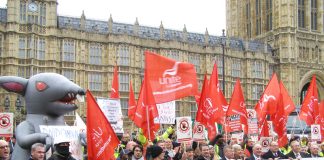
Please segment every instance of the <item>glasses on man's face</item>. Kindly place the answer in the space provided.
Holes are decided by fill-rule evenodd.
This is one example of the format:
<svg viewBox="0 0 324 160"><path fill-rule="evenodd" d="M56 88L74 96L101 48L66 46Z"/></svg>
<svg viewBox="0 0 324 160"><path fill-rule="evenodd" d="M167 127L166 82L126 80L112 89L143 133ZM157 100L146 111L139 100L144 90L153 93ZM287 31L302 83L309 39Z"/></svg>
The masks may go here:
<svg viewBox="0 0 324 160"><path fill-rule="evenodd" d="M9 148L9 146L7 145L3 146L0 146L0 149Z"/></svg>
<svg viewBox="0 0 324 160"><path fill-rule="evenodd" d="M141 152L143 151L139 150L135 149L134 152Z"/></svg>

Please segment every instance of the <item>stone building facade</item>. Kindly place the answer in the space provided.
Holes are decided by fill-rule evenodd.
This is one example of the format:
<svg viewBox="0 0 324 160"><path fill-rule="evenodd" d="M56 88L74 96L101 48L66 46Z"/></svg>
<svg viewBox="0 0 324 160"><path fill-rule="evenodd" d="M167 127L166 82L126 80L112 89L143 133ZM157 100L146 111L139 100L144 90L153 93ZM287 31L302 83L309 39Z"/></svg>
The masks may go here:
<svg viewBox="0 0 324 160"><path fill-rule="evenodd" d="M223 82L222 70L225 69L225 96L229 102L236 79L240 78L247 106L254 107L261 95L273 72L277 72L293 96L296 103L303 85L309 81L311 73L320 73L324 65L319 65L324 59L321 55L321 36L320 25L318 33L303 30L297 33L298 29L290 26L278 27L270 32L252 36L240 35L247 30L243 28L235 28L241 24L246 24L239 17L242 8L238 5L245 6L245 1L228 1L227 6L227 24L227 36L217 36L209 35L207 28L204 34L192 33L187 31L185 25L182 31L164 29L162 21L159 27L153 27L141 26L136 18L134 24L126 24L114 22L112 16L106 21L87 19L83 12L80 17L73 17L59 16L56 11L59 6L56 0L7 0L7 8L0 9L0 76L10 75L28 78L35 74L45 72L56 72L62 74L82 87L91 90L96 97L109 97L113 74L113 68L116 63L119 67L119 81L121 102L124 116L127 116L129 83L131 79L136 97L138 96L143 75L144 65L144 50L153 51L176 60L189 62L195 65L200 90L205 72L210 74L215 61L218 66L219 81ZM190 116L194 118L197 110L195 101L193 97L187 97L176 101L176 116ZM0 107L3 111L8 101L10 111L16 111L15 102L21 97L0 88ZM86 115L85 103L80 108L77 112L82 116ZM300 48L296 47L299 39L303 42L301 53L297 52ZM298 59L300 55L305 56L302 62ZM313 50L309 45L319 44ZM224 64L222 60L224 48ZM278 15L273 12L273 17Z"/></svg>
<svg viewBox="0 0 324 160"><path fill-rule="evenodd" d="M283 1L277 0L226 0L227 24L227 33L229 37L239 37L247 41L255 40L271 45L273 55L276 60L277 71L279 79L282 80L294 100L295 104L300 104L309 85L312 75L316 75L319 94L319 100L323 100L324 96L324 71L324 37L323 33L324 29L323 25L324 21L323 13L324 7L324 0L287 0Z"/></svg>

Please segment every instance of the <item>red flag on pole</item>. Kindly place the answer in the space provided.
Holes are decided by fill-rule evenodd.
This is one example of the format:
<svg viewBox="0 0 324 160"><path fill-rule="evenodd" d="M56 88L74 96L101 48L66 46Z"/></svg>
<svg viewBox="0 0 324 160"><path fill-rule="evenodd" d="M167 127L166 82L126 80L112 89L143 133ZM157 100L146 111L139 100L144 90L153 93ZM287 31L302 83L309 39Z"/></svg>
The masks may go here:
<svg viewBox="0 0 324 160"><path fill-rule="evenodd" d="M210 141L215 138L215 137L217 133L217 128L215 122L207 122L207 125L206 126L208 134L208 138Z"/></svg>
<svg viewBox="0 0 324 160"><path fill-rule="evenodd" d="M134 94L132 86L132 82L130 81L129 89L130 88L129 94L129 98L128 105L129 105L128 110L128 114L129 120L130 118L133 122L134 120L134 118L136 110L136 103Z"/></svg>
<svg viewBox="0 0 324 160"><path fill-rule="evenodd" d="M278 143L280 147L281 147L285 146L288 142L286 125L288 117L291 112L295 110L295 106L292 100L282 82L281 80L280 83L280 96L277 109L278 109L277 113L276 113L273 115L271 115L271 119L273 122L274 131L278 134Z"/></svg>
<svg viewBox="0 0 324 160"><path fill-rule="evenodd" d="M237 79L232 96L228 109L226 113L226 117L230 117L235 115L239 115L240 117L239 121L241 122L239 123L244 125L244 131L247 135L248 128L247 115L246 107L245 103L242 89L240 84L240 80L238 79ZM242 127L235 127L236 130L230 130L227 132L232 132L241 130Z"/></svg>
<svg viewBox="0 0 324 160"><path fill-rule="evenodd" d="M86 92L87 106L87 143L88 159L94 160L98 160L107 159L113 158L114 151L115 149L118 145L120 143L109 122L99 107L94 98L89 90Z"/></svg>
<svg viewBox="0 0 324 160"><path fill-rule="evenodd" d="M269 137L270 136L269 132L269 128L267 120L265 119L263 123L262 122L262 127L260 135L260 137Z"/></svg>
<svg viewBox="0 0 324 160"><path fill-rule="evenodd" d="M319 103L318 108L317 110L316 108L317 115L316 120L316 124L320 124L321 132L321 139L323 143L324 139L324 100L323 100Z"/></svg>
<svg viewBox="0 0 324 160"><path fill-rule="evenodd" d="M211 106L207 104L204 104L206 96L206 94L208 90L208 79L206 73L204 77L204 82L202 88L200 99L200 102L198 104L198 109L196 113L196 121L201 123L202 124L206 127L207 127L207 122L212 120L214 109L212 108L208 108Z"/></svg>
<svg viewBox="0 0 324 160"><path fill-rule="evenodd" d="M299 117L300 119L305 121L307 125L311 125L314 124L316 115L314 113L314 109L318 107L318 95L316 81L316 77L314 74L313 76L308 89L300 110Z"/></svg>
<svg viewBox="0 0 324 160"><path fill-rule="evenodd" d="M193 64L183 62L179 62L162 56L145 50L146 61L145 59L146 64L145 69L146 70L147 82L149 82L152 88L153 93L156 103L161 103L168 102L174 100L179 99L186 96L194 96L198 94L197 80L196 76L196 72Z"/></svg>
<svg viewBox="0 0 324 160"><path fill-rule="evenodd" d="M255 109L256 111L259 124L261 124L263 123L265 119L267 114L269 114L271 115L277 112L277 105L280 93L280 89L278 81L276 74L273 74L273 75L265 90L258 103L256 104Z"/></svg>
<svg viewBox="0 0 324 160"><path fill-rule="evenodd" d="M145 82L147 82L146 77L142 84L142 86L137 104L134 120L135 125L142 129L144 134L149 140L153 141L155 137L155 133L159 130L160 125L158 124L154 124L154 118L158 117L158 111L151 90L150 84Z"/></svg>
<svg viewBox="0 0 324 160"><path fill-rule="evenodd" d="M111 91L110 98L114 98L119 99L119 84L118 75L118 71L117 73L118 68L116 65L114 68L114 72L112 86Z"/></svg>
<svg viewBox="0 0 324 160"><path fill-rule="evenodd" d="M208 92L207 92L205 100L210 100L211 108L212 106L215 110L214 115L214 120L211 122L216 122L220 124L224 124L225 118L225 114L227 110L228 106L228 105L224 96L222 92L219 87L218 78L217 66L215 63L213 69L210 79ZM206 105L206 101L205 102Z"/></svg>

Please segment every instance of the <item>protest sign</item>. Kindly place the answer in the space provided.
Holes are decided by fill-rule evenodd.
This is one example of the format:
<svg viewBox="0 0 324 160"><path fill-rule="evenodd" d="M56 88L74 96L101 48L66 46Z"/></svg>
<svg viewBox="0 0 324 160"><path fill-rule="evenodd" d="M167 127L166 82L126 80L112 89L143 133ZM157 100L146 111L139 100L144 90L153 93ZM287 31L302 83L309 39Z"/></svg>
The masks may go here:
<svg viewBox="0 0 324 160"><path fill-rule="evenodd" d="M62 142L70 142L70 151L72 154L72 156L78 160L82 160L83 155L82 151L81 147L82 148L79 136L80 132L80 128L76 126L51 126L39 125L41 133L46 133L50 135L54 140L54 144L56 144ZM49 155L47 155L47 159Z"/></svg>
<svg viewBox="0 0 324 160"><path fill-rule="evenodd" d="M192 124L191 117L178 117L176 118L177 126L177 138L178 142L189 141L192 139Z"/></svg>
<svg viewBox="0 0 324 160"><path fill-rule="evenodd" d="M120 100L118 99L99 98L98 98L97 99L97 103L103 112L113 128L115 133L120 133L120 134L124 133L123 126L122 114Z"/></svg>
<svg viewBox="0 0 324 160"><path fill-rule="evenodd" d="M226 131L229 132L234 132L241 131L242 129L240 118L240 115L238 114L234 114L236 115L227 116L226 121L227 125L226 123Z"/></svg>
<svg viewBox="0 0 324 160"><path fill-rule="evenodd" d="M262 148L262 152L264 153L269 151L271 140L272 142L272 137L260 137L260 141Z"/></svg>
<svg viewBox="0 0 324 160"><path fill-rule="evenodd" d="M314 141L321 141L321 131L320 133L321 129L320 131L320 125L316 124L317 125L311 125L311 140Z"/></svg>
<svg viewBox="0 0 324 160"><path fill-rule="evenodd" d="M236 133L232 133L231 138L232 141L235 141L240 143L243 142L244 133L242 132L238 132Z"/></svg>
<svg viewBox="0 0 324 160"><path fill-rule="evenodd" d="M257 118L256 111L253 109L247 109L248 123L248 134L258 134L258 129Z"/></svg>
<svg viewBox="0 0 324 160"><path fill-rule="evenodd" d="M165 102L167 103L158 104L156 105L158 110L159 116L159 117L154 119L154 123L165 124L174 124L175 122L175 101Z"/></svg>
<svg viewBox="0 0 324 160"><path fill-rule="evenodd" d="M14 125L13 120L14 122L13 117L14 116L13 113L0 113L0 136L5 137L12 137L13 135L13 123Z"/></svg>
<svg viewBox="0 0 324 160"><path fill-rule="evenodd" d="M194 123L193 134L193 140L196 141L201 141L205 140L204 132L205 128L201 123L197 122Z"/></svg>

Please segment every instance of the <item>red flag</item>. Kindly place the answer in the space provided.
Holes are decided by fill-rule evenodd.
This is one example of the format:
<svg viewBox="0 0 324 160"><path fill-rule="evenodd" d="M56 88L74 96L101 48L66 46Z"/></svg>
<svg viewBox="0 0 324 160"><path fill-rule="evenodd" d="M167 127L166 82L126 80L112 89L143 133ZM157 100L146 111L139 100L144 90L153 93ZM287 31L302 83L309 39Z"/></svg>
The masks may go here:
<svg viewBox="0 0 324 160"><path fill-rule="evenodd" d="M211 107L215 109L214 116L213 115L214 120L211 122L216 122L220 124L224 124L225 118L225 114L227 110L228 106L228 105L224 96L222 92L219 87L218 78L217 66L215 63L214 65L211 77L210 79L208 92L207 92L204 104L208 104L206 102L206 100L209 100L211 105Z"/></svg>
<svg viewBox="0 0 324 160"><path fill-rule="evenodd" d="M128 110L128 114L129 120L130 118L133 122L134 120L134 118L136 110L136 103L133 90L132 86L132 82L130 81L129 89L130 88L129 94L129 98L128 105L129 105Z"/></svg>
<svg viewBox="0 0 324 160"><path fill-rule="evenodd" d="M280 82L280 96L277 109L278 109L277 113L271 116L271 119L273 122L274 131L278 134L278 143L280 147L285 146L288 142L286 125L288 117L291 112L295 110L295 106L292 100L282 82L281 80Z"/></svg>
<svg viewBox="0 0 324 160"><path fill-rule="evenodd" d="M215 123L211 122L207 122L206 129L207 127L208 135L208 139L211 141L214 137L215 139L215 137L217 133L217 128Z"/></svg>
<svg viewBox="0 0 324 160"><path fill-rule="evenodd" d="M242 123L244 126L244 132L247 133L248 129L247 114L246 107L245 103L242 89L240 84L240 80L238 79L236 82L232 96L228 109L226 113L226 117L230 117L235 115L239 115L240 116L239 123L240 126L239 127L235 126L230 130L228 132L240 131L242 127L241 126ZM232 120L234 119L232 118L231 118ZM231 128L230 125L229 127Z"/></svg>
<svg viewBox="0 0 324 160"><path fill-rule="evenodd" d="M267 120L264 120L263 124L262 122L262 127L260 135L260 137L269 137L270 136L269 132L269 128Z"/></svg>
<svg viewBox="0 0 324 160"><path fill-rule="evenodd" d="M264 121L268 112L268 114L272 114L276 113L277 109L277 105L280 93L280 89L276 74L273 74L273 75L265 90L258 103L256 104L255 109L257 113L257 116L259 124L262 124Z"/></svg>
<svg viewBox="0 0 324 160"><path fill-rule="evenodd" d="M134 120L135 125L136 125L143 130L144 136L146 136L149 140L153 141L155 137L155 133L159 130L160 125L158 124L154 124L154 118L159 116L158 115L158 111L151 90L150 84L145 80L144 80L142 84L142 86L137 104Z"/></svg>
<svg viewBox="0 0 324 160"><path fill-rule="evenodd" d="M146 67L145 65L147 80L151 85L153 93L156 103L162 103L167 102L191 95L194 96L198 94L197 80L196 76L196 72L193 64L183 62L179 62L162 56L148 51L145 52L146 60Z"/></svg>
<svg viewBox="0 0 324 160"><path fill-rule="evenodd" d="M200 99L200 102L198 104L198 109L196 113L196 121L201 123L202 124L206 127L207 127L207 122L212 120L214 109L208 105L209 103L204 104L205 102L206 94L208 90L208 79L206 74L205 73L204 82L202 88ZM206 102L208 102L207 100Z"/></svg>
<svg viewBox="0 0 324 160"><path fill-rule="evenodd" d="M112 158L115 149L118 145L120 143L109 122L99 107L94 98L89 90L86 92L87 104L87 143L88 159L95 160L109 159Z"/></svg>
<svg viewBox="0 0 324 160"><path fill-rule="evenodd" d="M317 111L316 124L320 124L321 132L321 138L323 143L324 139L324 100L323 100L319 103L318 108L316 111Z"/></svg>
<svg viewBox="0 0 324 160"><path fill-rule="evenodd" d="M300 110L299 117L300 119L305 121L307 125L311 125L314 124L316 115L314 113L314 109L318 107L318 95L316 83L316 78L315 74L312 78L311 82L308 89Z"/></svg>
<svg viewBox="0 0 324 160"><path fill-rule="evenodd" d="M117 73L118 67L116 66L115 65L114 70L113 81L111 91L110 98L114 98L119 99L119 86L118 75L118 71Z"/></svg>
<svg viewBox="0 0 324 160"><path fill-rule="evenodd" d="M279 103L278 108L279 106L285 109L283 109L284 111L284 115L289 116L291 112L293 112L295 110L295 106L293 102L293 101L289 95L289 94L284 85L281 80L280 83L280 97L282 101L281 102L282 104Z"/></svg>

